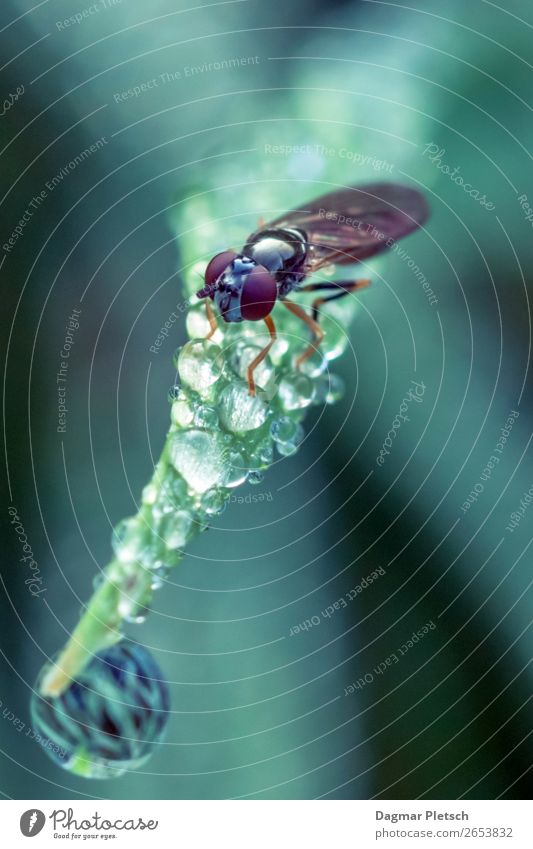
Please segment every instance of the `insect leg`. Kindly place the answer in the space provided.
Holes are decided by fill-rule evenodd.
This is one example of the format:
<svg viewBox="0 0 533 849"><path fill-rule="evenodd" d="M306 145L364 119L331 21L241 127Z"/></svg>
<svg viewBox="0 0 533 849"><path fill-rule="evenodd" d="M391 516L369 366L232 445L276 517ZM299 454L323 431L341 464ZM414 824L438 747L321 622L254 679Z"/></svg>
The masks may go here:
<svg viewBox="0 0 533 849"><path fill-rule="evenodd" d="M337 290L331 296L325 297L323 296L315 299L312 303L312 317L315 322L318 320L319 310L320 306L330 301L344 297L346 295L367 287L372 282L368 279L361 279L353 281L346 281L328 282L304 285L298 291L326 291Z"/></svg>
<svg viewBox="0 0 533 849"><path fill-rule="evenodd" d="M210 327L210 331L205 338L210 340L216 332L218 328L216 319L215 314L209 300L205 299L205 304L207 317Z"/></svg>
<svg viewBox="0 0 533 849"><path fill-rule="evenodd" d="M270 341L268 344L249 365L247 371L249 394L254 397L256 393L255 381L253 375L255 370L266 357L270 349L276 340L277 336L274 323L271 317L267 316L264 320L270 335Z"/></svg>
<svg viewBox="0 0 533 849"><path fill-rule="evenodd" d="M296 359L296 369L317 350L321 343L324 337L324 332L313 316L313 318L309 316L301 306L283 298L282 302L286 308L303 321L309 327L312 332L314 337L313 341L303 353Z"/></svg>

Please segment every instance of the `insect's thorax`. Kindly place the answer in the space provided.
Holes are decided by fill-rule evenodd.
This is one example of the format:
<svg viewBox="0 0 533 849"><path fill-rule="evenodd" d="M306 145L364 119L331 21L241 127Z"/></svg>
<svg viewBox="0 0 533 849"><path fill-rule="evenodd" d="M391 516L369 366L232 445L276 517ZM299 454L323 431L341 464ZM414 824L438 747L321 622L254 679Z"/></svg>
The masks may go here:
<svg viewBox="0 0 533 849"><path fill-rule="evenodd" d="M306 234L302 231L297 229L283 229L267 229L260 231L244 246L242 253L267 269L279 285L279 296L284 297L296 288L305 275L304 268L308 250Z"/></svg>

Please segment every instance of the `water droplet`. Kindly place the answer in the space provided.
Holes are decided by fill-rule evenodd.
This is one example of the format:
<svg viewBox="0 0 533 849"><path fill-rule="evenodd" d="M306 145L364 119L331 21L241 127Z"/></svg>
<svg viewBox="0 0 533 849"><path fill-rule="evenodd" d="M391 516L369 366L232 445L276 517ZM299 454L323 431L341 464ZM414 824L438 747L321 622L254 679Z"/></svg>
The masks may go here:
<svg viewBox="0 0 533 849"><path fill-rule="evenodd" d="M119 591L117 606L118 615L123 619L129 622L136 622L138 617L145 617L151 596L151 589L152 575L148 568L139 571L137 564L121 564L112 579ZM158 561L155 555L152 560L152 564Z"/></svg>
<svg viewBox="0 0 533 849"><path fill-rule="evenodd" d="M181 510L174 513L166 515L161 522L158 528L158 533L167 548L171 550L181 549L186 545L192 526L192 517L188 512Z"/></svg>
<svg viewBox="0 0 533 849"><path fill-rule="evenodd" d="M166 471L166 476L161 485L156 503L153 508L152 513L155 519L159 519L168 513L174 512L187 506L189 500L187 486L184 479L174 473L172 467Z"/></svg>
<svg viewBox="0 0 533 849"><path fill-rule="evenodd" d="M194 416L194 412L185 395L183 394L172 404L171 411L171 421L180 427L188 427L193 422Z"/></svg>
<svg viewBox="0 0 533 849"><path fill-rule="evenodd" d="M175 433L172 437L169 444L169 451L170 459L174 467L194 491L201 493L222 482L226 470L223 457L224 444L218 436L201 430L191 429Z"/></svg>
<svg viewBox="0 0 533 849"><path fill-rule="evenodd" d="M308 358L301 363L300 368L301 373L311 378L315 378L324 372L328 365L328 361L321 350L317 350Z"/></svg>
<svg viewBox="0 0 533 849"><path fill-rule="evenodd" d="M262 348L255 345L247 344L246 340L241 340L234 346L230 360L233 368L237 375L243 379L247 379L247 371L248 367L261 352ZM257 386L264 389L274 373L274 370L267 356L254 371L254 379Z"/></svg>
<svg viewBox="0 0 533 849"><path fill-rule="evenodd" d="M270 441L266 441L258 447L257 454L253 456L254 461L256 457L261 465L270 465L273 461L273 447Z"/></svg>
<svg viewBox="0 0 533 849"><path fill-rule="evenodd" d="M156 567L152 571L151 590L157 590L161 588L165 582L170 572L169 568L164 564L160 560Z"/></svg>
<svg viewBox="0 0 533 849"><path fill-rule="evenodd" d="M326 397L326 404L333 404L341 400L345 392L345 385L343 379L337 375L332 374L330 377L330 381L329 390Z"/></svg>
<svg viewBox="0 0 533 849"><path fill-rule="evenodd" d="M227 459L228 468L224 480L224 486L232 488L244 483L247 478L248 472L248 468L242 455L237 452L228 452Z"/></svg>
<svg viewBox="0 0 533 849"><path fill-rule="evenodd" d="M302 426L298 424L296 431L291 439L284 442L277 442L277 451L283 456L290 456L296 453L305 436L305 432Z"/></svg>
<svg viewBox="0 0 533 849"><path fill-rule="evenodd" d="M233 382L224 389L219 398L219 414L222 425L229 431L238 433L256 429L265 422L268 414L268 407L259 397L249 395L247 383Z"/></svg>
<svg viewBox="0 0 533 849"><path fill-rule="evenodd" d="M187 311L186 320L186 327L187 333L190 339L198 339L206 337L211 330L207 316L204 301L193 306Z"/></svg>
<svg viewBox="0 0 533 849"><path fill-rule="evenodd" d="M169 402L172 403L179 398L182 393L181 387L177 384L170 387L167 394Z"/></svg>
<svg viewBox="0 0 533 849"><path fill-rule="evenodd" d="M248 475L247 479L249 484L256 485L262 483L264 479L264 475L258 470L251 470Z"/></svg>
<svg viewBox="0 0 533 849"><path fill-rule="evenodd" d="M345 390L345 385L343 379L337 375L331 373L322 377L317 381L316 388L316 395L314 401L315 404L326 404L330 405L338 402L344 396Z"/></svg>
<svg viewBox="0 0 533 849"><path fill-rule="evenodd" d="M347 330L350 320L348 309L352 314L359 307L355 301L350 304L345 301L349 299L344 299L338 306L333 302L329 304L326 310L322 312L321 319L321 326L325 334L324 339L321 345L320 349L329 361L335 360L343 354L347 347L349 342L349 336Z"/></svg>
<svg viewBox="0 0 533 849"><path fill-rule="evenodd" d="M187 311L187 316L185 323L189 339L204 339L211 331L211 326L205 310L205 301L202 301L198 304L196 304ZM213 338L218 342L223 336L220 325Z"/></svg>
<svg viewBox="0 0 533 849"><path fill-rule="evenodd" d="M313 399L315 389L313 382L308 376L300 373L293 373L284 377L279 384L279 398L284 408L288 410L302 409L310 405Z"/></svg>
<svg viewBox="0 0 533 849"><path fill-rule="evenodd" d="M180 350L177 357L177 366L181 380L188 386L204 397L208 394L212 385L219 379L222 371L223 362L220 347L206 339L188 341Z"/></svg>
<svg viewBox="0 0 533 849"><path fill-rule="evenodd" d="M112 535L112 545L118 560L122 563L130 563L139 562L145 565L149 565L153 559L153 553L151 547L150 530L144 522L135 517L132 517L121 521L115 528Z"/></svg>
<svg viewBox="0 0 533 849"><path fill-rule="evenodd" d="M320 348L328 360L335 360L344 353L348 344L349 338L344 322L330 315L326 312L322 316L320 323L325 335Z"/></svg>
<svg viewBox="0 0 533 849"><path fill-rule="evenodd" d="M157 487L152 483L150 483L144 487L142 491L142 500L144 504L153 505L157 499L158 493Z"/></svg>
<svg viewBox="0 0 533 849"><path fill-rule="evenodd" d="M298 422L287 416L283 416L273 421L271 428L271 435L275 442L282 443L287 443L292 441L298 429Z"/></svg>
<svg viewBox="0 0 533 849"><path fill-rule="evenodd" d="M145 606L136 608L134 611L127 612L123 617L125 621L131 624L143 624L146 620L149 612L149 608Z"/></svg>
<svg viewBox="0 0 533 849"><path fill-rule="evenodd" d="M215 515L220 514L226 510L228 494L224 490L218 489L210 489L202 497L201 502L201 506L207 515Z"/></svg>
<svg viewBox="0 0 533 849"><path fill-rule="evenodd" d="M58 697L45 697L41 695L42 683L51 672L50 664L44 667L34 688L31 706L32 724L46 753L56 765L85 778L109 779L142 765L162 738L169 714L170 704L169 691L162 672L152 655L140 645L124 640L93 656L68 687Z"/></svg>
<svg viewBox="0 0 533 849"><path fill-rule="evenodd" d="M105 577L103 572L99 572L93 579L92 584L95 591L105 582ZM87 609L82 608L81 614L84 615Z"/></svg>

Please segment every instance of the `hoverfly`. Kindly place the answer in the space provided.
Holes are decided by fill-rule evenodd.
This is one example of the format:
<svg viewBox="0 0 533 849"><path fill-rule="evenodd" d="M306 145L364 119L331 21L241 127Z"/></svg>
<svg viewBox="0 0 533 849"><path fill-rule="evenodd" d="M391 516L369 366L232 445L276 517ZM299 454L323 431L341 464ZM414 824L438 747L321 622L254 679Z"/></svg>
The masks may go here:
<svg viewBox="0 0 533 849"><path fill-rule="evenodd" d="M303 283L307 277L328 266L356 263L392 246L394 242L422 226L428 217L428 207L422 194L411 188L392 183L378 183L343 189L329 193L260 227L250 235L241 251L226 250L214 256L208 264L204 274L205 285L197 294L198 299L206 299L206 311L210 326L209 338L217 331L217 322L210 301L214 302L225 322L257 321L264 320L270 335L270 342L249 365L247 375L250 395L255 395L254 371L267 355L276 339L276 329L270 314L278 300L307 325L313 336L312 342L296 361L297 368L317 349L324 337L319 321L319 312L322 304L362 289L371 283L366 279ZM317 297L311 304L311 316L298 304L287 298L292 292L332 293Z"/></svg>

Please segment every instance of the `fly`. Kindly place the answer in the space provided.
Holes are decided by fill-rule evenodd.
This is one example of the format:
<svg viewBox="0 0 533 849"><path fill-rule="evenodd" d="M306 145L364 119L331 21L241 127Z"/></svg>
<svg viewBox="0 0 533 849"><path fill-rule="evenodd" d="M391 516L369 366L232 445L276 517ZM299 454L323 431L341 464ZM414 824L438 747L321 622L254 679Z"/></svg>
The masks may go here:
<svg viewBox="0 0 533 849"><path fill-rule="evenodd" d="M207 337L211 338L218 328L212 301L225 322L264 321L270 334L270 342L248 366L247 375L250 395L255 395L254 371L265 358L276 339L276 330L271 314L277 300L304 322L311 332L312 342L296 361L297 369L318 347L325 336L319 322L321 305L362 289L371 284L369 279L342 280L312 283L305 282L307 278L325 267L357 263L393 245L396 241L421 227L428 218L428 207L422 194L415 189L392 183L376 183L331 192L262 226L249 236L241 252L228 250L215 255L208 264L204 275L205 285L197 294L197 298L206 299L206 310L211 330ZM312 303L310 316L303 307L288 298L294 292L323 292Z"/></svg>

